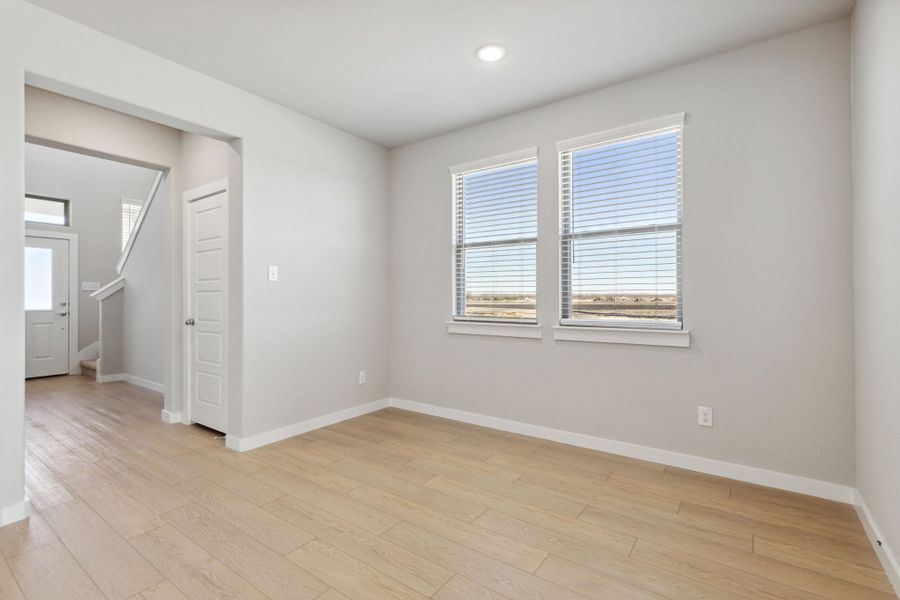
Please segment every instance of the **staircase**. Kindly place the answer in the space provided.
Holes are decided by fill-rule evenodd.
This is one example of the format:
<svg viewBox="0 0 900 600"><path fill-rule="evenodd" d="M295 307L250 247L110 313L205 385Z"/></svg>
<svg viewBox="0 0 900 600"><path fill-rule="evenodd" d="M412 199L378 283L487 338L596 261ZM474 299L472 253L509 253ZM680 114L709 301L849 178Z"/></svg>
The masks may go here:
<svg viewBox="0 0 900 600"><path fill-rule="evenodd" d="M80 362L83 370L89 371L86 375L93 375L94 379L100 383L120 380L124 369L123 350L124 346L123 337L123 305L125 282L124 278L120 277L91 294L91 298L98 300L99 310L99 358L94 360L84 360Z"/></svg>
<svg viewBox="0 0 900 600"><path fill-rule="evenodd" d="M82 370L82 375L90 378L96 381L97 369L97 365L98 359L88 359L80 361L80 365Z"/></svg>

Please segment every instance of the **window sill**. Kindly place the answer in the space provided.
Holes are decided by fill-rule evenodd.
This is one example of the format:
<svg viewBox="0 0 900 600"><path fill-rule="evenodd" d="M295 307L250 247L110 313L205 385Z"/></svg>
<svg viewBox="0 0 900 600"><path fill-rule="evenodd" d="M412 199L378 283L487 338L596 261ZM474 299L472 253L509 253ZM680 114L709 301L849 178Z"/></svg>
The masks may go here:
<svg viewBox="0 0 900 600"><path fill-rule="evenodd" d="M670 330L634 329L588 326L554 326L554 340L565 341L629 344L690 348L690 332L686 330Z"/></svg>
<svg viewBox="0 0 900 600"><path fill-rule="evenodd" d="M447 321L447 333L455 334L493 336L538 339L542 339L542 330L541 326L537 324L515 323L505 323L470 321Z"/></svg>

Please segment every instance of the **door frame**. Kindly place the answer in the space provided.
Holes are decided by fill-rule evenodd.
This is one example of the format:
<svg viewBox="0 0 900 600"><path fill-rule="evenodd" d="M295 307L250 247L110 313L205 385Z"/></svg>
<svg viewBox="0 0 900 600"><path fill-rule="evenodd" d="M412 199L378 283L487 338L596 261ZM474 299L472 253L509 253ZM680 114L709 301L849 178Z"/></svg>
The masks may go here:
<svg viewBox="0 0 900 600"><path fill-rule="evenodd" d="M69 277L69 299L68 303L69 321L68 333L69 347L68 375L75 375L81 374L78 345L79 341L79 294L78 283L79 279L78 266L78 234L69 232L31 229L26 228L23 240L23 248L27 237L67 240L69 245L68 254L69 263L68 267Z"/></svg>
<svg viewBox="0 0 900 600"><path fill-rule="evenodd" d="M190 260L192 221L190 206L193 202L222 192L226 194L225 226L226 260L223 274L226 299L226 309L223 324L225 343L222 350L223 372L222 387L226 412L229 416L227 429L231 429L229 384L230 380L228 371L229 363L230 331L230 272L230 244L229 183L227 177L186 191L182 195L182 271L183 275L181 323L190 317L191 310L190 285L194 271ZM187 424L193 423L191 415L192 403L190 378L193 346L191 332L187 330L188 325L183 325L185 331L183 336L182 389L182 423ZM229 431L222 431L227 435Z"/></svg>

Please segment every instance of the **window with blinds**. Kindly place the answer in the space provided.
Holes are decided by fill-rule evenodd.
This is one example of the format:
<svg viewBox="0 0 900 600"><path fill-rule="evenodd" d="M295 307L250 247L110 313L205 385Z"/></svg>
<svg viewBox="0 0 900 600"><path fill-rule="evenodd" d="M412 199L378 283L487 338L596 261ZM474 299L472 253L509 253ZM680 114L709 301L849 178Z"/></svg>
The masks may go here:
<svg viewBox="0 0 900 600"><path fill-rule="evenodd" d="M536 149L484 162L452 168L454 225L453 232L454 294L454 319L536 323L537 168Z"/></svg>
<svg viewBox="0 0 900 600"><path fill-rule="evenodd" d="M682 328L681 262L682 182L681 171L683 114L560 143L561 245L561 322L565 325L588 325L678 329Z"/></svg>
<svg viewBox="0 0 900 600"><path fill-rule="evenodd" d="M136 224L142 208L142 203L134 200L122 199L121 228L121 248L123 252L127 245L132 232Z"/></svg>

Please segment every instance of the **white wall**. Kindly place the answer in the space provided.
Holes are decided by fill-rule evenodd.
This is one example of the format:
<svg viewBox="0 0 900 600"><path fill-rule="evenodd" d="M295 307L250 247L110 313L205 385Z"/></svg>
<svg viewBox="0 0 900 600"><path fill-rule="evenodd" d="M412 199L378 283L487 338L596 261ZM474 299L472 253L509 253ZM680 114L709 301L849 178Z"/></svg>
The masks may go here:
<svg viewBox="0 0 900 600"><path fill-rule="evenodd" d="M218 133L221 137L240 138L243 222L241 231L243 279L238 279L243 364L232 362L240 400L229 433L243 437L387 396L388 387L387 216L387 151L370 143L18 0L0 0L0 181L0 277L11 283L0 299L0 387L6 391L0 399L0 504L12 516L23 501L23 400L24 328L21 317L22 292L23 90L25 79L48 89L195 133ZM179 345L182 327L180 282L173 278L169 298L170 330ZM266 281L266 265L278 264L282 281L273 285ZM180 263L180 240L169 235L168 257ZM357 385L357 370L368 368L369 384ZM171 203L174 221L180 222L180 205ZM167 359L178 365L180 358L174 349Z"/></svg>
<svg viewBox="0 0 900 600"><path fill-rule="evenodd" d="M391 396L843 484L853 483L853 417L850 164L849 22L841 20L391 151ZM690 349L552 341L552 325L558 322L558 224L557 141L680 111L688 112L684 138L684 318L693 340ZM539 149L539 198L538 303L543 341L447 334L445 323L451 314L451 215L449 166L538 145ZM698 404L715 408L715 428L696 425Z"/></svg>
<svg viewBox="0 0 900 600"><path fill-rule="evenodd" d="M118 277L115 267L121 253L121 198L143 201L157 173L153 170L34 144L26 144L25 189L27 193L66 199L70 201L71 224L67 227L28 223L28 229L71 232L79 235L79 289L70 290L71 295L79 294L79 350L99 340L98 302L90 297L91 291L80 291L80 281L100 282L102 286Z"/></svg>
<svg viewBox="0 0 900 600"><path fill-rule="evenodd" d="M900 315L896 306L900 291L900 138L900 3L890 0L858 0L853 17L853 56L854 246L856 421L856 468L857 488L881 532L884 548L894 553L891 574L900 593L900 468Z"/></svg>

